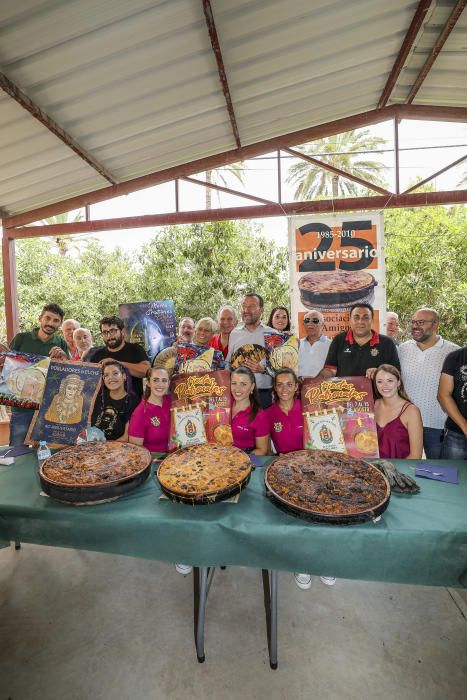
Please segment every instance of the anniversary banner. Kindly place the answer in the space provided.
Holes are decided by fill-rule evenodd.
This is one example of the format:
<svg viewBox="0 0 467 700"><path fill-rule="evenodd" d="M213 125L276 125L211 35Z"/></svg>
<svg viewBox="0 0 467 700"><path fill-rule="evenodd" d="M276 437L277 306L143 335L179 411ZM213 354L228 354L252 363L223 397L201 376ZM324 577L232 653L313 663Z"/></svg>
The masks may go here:
<svg viewBox="0 0 467 700"><path fill-rule="evenodd" d="M315 309L323 314L325 321L324 333L331 338L348 327L349 308L356 302L371 303L375 309L374 329L385 333L386 299L384 256L383 215L369 212L342 215L294 217L289 218L289 247L292 324L299 336L304 337L303 317L308 310Z"/></svg>

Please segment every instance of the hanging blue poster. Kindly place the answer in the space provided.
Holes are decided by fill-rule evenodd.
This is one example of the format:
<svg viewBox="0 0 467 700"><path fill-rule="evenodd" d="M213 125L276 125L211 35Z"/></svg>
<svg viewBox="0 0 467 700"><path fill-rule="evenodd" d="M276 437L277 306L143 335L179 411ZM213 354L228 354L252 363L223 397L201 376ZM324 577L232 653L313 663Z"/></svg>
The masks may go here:
<svg viewBox="0 0 467 700"><path fill-rule="evenodd" d="M51 361L49 367L40 409L35 415L24 443L37 442L44 440L52 447L59 447L74 444L77 437L81 431L89 425L95 398L100 387L101 381L101 366L89 363Z"/></svg>
<svg viewBox="0 0 467 700"><path fill-rule="evenodd" d="M119 316L125 322L126 340L133 343L138 343L143 346L151 362L160 351L172 346L176 340L177 334L174 305L172 300L162 300L164 301L138 302L119 305Z"/></svg>

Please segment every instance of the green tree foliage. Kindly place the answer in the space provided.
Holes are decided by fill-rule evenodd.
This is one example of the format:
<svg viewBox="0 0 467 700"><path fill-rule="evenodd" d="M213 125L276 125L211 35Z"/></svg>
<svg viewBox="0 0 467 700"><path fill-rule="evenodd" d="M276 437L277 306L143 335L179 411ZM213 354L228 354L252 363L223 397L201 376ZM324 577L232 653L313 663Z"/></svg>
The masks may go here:
<svg viewBox="0 0 467 700"><path fill-rule="evenodd" d="M227 303L237 306L241 296L247 291L255 290L262 294L270 307L288 302L288 256L286 248L279 248L259 233L258 229L244 222L224 222L207 224L164 228L147 244L132 256L119 249L109 253L99 244L90 242L74 256L57 254L53 240L41 239L28 239L17 243L17 272L21 330L28 329L35 325L43 305L52 302L60 303L67 317L74 317L94 333L98 333L98 321L103 315L118 313L118 303L162 299L173 299L178 317L188 315L199 318L208 314L214 316L221 305Z"/></svg>
<svg viewBox="0 0 467 700"><path fill-rule="evenodd" d="M382 146L387 142L382 138L371 136L368 129L351 131L317 140L301 148L304 154L320 159L333 166L385 188L386 184L381 175L386 168L382 163L362 157L363 153ZM312 163L303 160L291 166L289 172L288 181L296 185L294 197L300 200L319 198L331 196L355 196L369 191L365 188L349 180L327 171Z"/></svg>
<svg viewBox="0 0 467 700"><path fill-rule="evenodd" d="M199 318L205 315L214 316L222 304L227 303L237 306L242 294L253 289L262 294L271 307L288 301L288 254L286 248L279 248L260 234L257 229L244 222L221 222L168 227L143 248L137 259L142 271L139 280L140 299L157 299L170 298L174 300L178 317L188 315Z"/></svg>
<svg viewBox="0 0 467 700"><path fill-rule="evenodd" d="M405 338L409 337L406 328L414 309L424 306L434 308L440 313L442 321L440 331L444 337L462 346L467 343L465 316L467 304L467 211L465 207L450 207L435 206L423 208L385 211L387 299L388 308L398 313Z"/></svg>

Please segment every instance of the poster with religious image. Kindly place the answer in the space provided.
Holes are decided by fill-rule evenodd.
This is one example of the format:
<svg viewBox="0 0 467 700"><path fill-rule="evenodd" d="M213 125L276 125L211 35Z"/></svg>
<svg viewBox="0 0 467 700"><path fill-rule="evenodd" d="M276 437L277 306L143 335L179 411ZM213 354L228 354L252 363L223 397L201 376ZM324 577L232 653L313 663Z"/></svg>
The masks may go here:
<svg viewBox="0 0 467 700"><path fill-rule="evenodd" d="M301 391L302 409L304 416L304 448L312 447L313 438L316 438L316 432L311 434L307 415L313 416L330 410L334 410L338 418L345 445L345 451L350 455L361 458L379 458L376 424L374 414L374 401L371 381L364 377L335 377L330 379L310 378L304 379Z"/></svg>
<svg viewBox="0 0 467 700"><path fill-rule="evenodd" d="M172 300L165 300L161 301L141 302L119 304L119 314L125 325L125 337L128 342L137 343L143 346L150 360L163 350L173 345L176 340L177 334L174 305Z"/></svg>
<svg viewBox="0 0 467 700"><path fill-rule="evenodd" d="M219 371L186 375L179 375L172 380L171 387L171 422L170 429L169 450L172 451L182 446L177 436L176 423L176 415L181 411L196 408L201 410L206 438L208 442L226 446L231 445L233 441L230 424L230 374L228 370L217 370Z"/></svg>
<svg viewBox="0 0 467 700"><path fill-rule="evenodd" d="M331 338L348 328L350 307L355 303L370 303L375 309L373 329L384 333L386 326L386 296L383 221L382 215L374 212L357 212L353 214L321 216L312 215L289 218L289 257L291 300L291 315L292 327L300 338L306 335L303 319L308 310L320 310L324 318L323 332Z"/></svg>
<svg viewBox="0 0 467 700"><path fill-rule="evenodd" d="M298 340L297 336L286 333L275 332L275 333L264 333L266 352L266 364L269 370L273 373L282 368L291 368L296 374L298 371Z"/></svg>
<svg viewBox="0 0 467 700"><path fill-rule="evenodd" d="M96 396L101 385L101 365L68 361L63 362L51 361L48 372L40 408L35 414L24 443L47 441L50 447L60 447L74 444L81 431L89 425Z"/></svg>
<svg viewBox="0 0 467 700"><path fill-rule="evenodd" d="M42 356L13 351L1 353L0 364L2 366L0 378L0 404L31 409L37 409L41 402L46 380L48 368L50 363L50 358Z"/></svg>
<svg viewBox="0 0 467 700"><path fill-rule="evenodd" d="M189 343L184 343L176 345L177 354L175 362L175 372L182 374L191 374L196 372L200 372L220 370L225 367L225 361L222 352L213 348L205 346L200 346Z"/></svg>

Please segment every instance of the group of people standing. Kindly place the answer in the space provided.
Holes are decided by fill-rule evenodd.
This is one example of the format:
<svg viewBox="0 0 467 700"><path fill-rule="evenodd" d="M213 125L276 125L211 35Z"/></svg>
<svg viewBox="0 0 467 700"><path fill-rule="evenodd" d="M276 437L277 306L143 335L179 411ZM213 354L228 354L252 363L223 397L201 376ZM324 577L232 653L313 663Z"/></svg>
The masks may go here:
<svg viewBox="0 0 467 700"><path fill-rule="evenodd" d="M401 344L397 342L398 314L388 312L388 336L372 329L373 313L372 305L356 303L350 310L349 328L330 340L324 333L324 317L319 310L308 310L302 318L306 336L299 343L298 374L285 367L271 376L264 361L248 359L231 374L233 444L261 455L270 453L270 439L277 452L302 448L302 422L298 396L300 381L303 377L365 376L373 381L380 456L391 458L421 458L423 449L427 458L467 458L467 348L461 348L438 335L440 320L436 310L424 308L415 311L410 322L411 339ZM151 366L144 349L140 345L124 340L124 322L117 316L106 316L98 323L103 344L95 347L90 332L73 319L63 320L63 311L57 304L48 304L42 311L37 329L17 334L9 346L13 350L49 356L57 360L73 359L102 364L103 388L95 403L91 423L103 430L107 438L144 444L154 451L163 452L167 449L170 377L165 369ZM265 345L264 332L290 333L290 316L286 307L278 306L271 311L267 324L263 323L264 301L258 293L245 294L242 301L240 323L234 308L226 304L218 310L217 321L207 316L196 322L187 316L180 321L177 341L212 347L222 352L228 366L233 353L246 344ZM33 413L28 409L13 409L9 442L16 445L24 440ZM143 380L146 376L147 382L143 397Z"/></svg>

